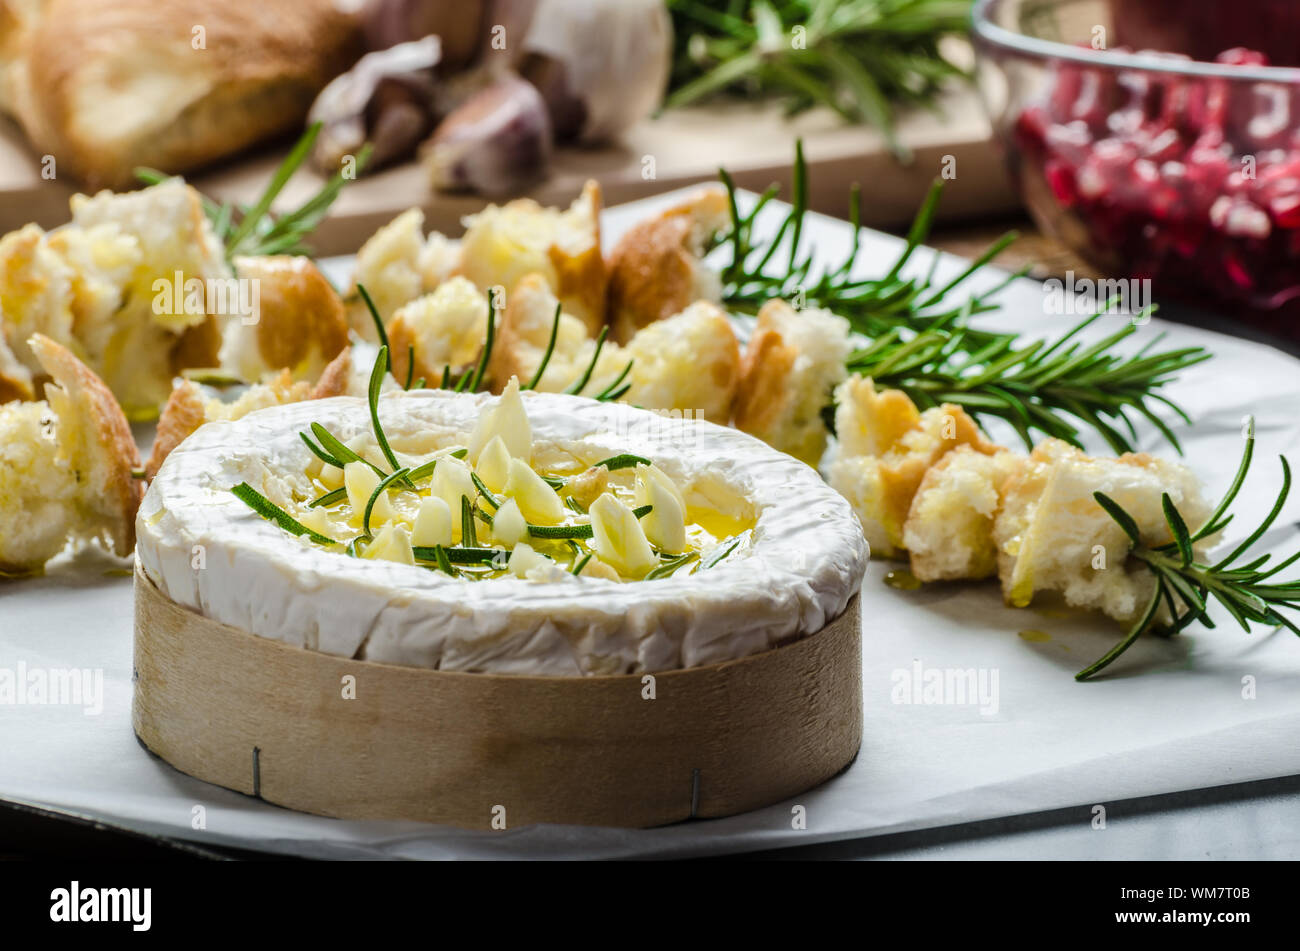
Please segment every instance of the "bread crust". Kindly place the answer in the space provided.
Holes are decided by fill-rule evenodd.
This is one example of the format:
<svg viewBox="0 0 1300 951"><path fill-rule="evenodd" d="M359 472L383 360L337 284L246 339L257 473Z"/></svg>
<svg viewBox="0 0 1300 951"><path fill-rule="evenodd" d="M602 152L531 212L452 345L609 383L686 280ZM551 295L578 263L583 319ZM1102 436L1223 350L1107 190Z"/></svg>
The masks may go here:
<svg viewBox="0 0 1300 951"><path fill-rule="evenodd" d="M625 344L641 328L679 313L700 297L700 255L706 235L727 211L725 192L713 187L697 191L683 203L667 210L655 218L640 222L622 236L609 257L607 311L613 340Z"/></svg>
<svg viewBox="0 0 1300 951"><path fill-rule="evenodd" d="M349 381L352 371L352 347L345 347L326 367L308 395L308 399L319 399L349 394Z"/></svg>
<svg viewBox="0 0 1300 951"><path fill-rule="evenodd" d="M771 426L780 415L786 396L784 381L793 368L797 355L796 349L786 344L778 331L768 326L756 330L750 339L741 359L733 409L733 423L737 428L747 431L764 430Z"/></svg>
<svg viewBox="0 0 1300 951"><path fill-rule="evenodd" d="M311 260L300 256L279 255L258 257L240 257L234 263L238 277L259 282L260 312L255 330L257 350L266 367L273 370L284 368L296 369L306 363L315 350L323 361L333 360L348 344L348 321L342 299Z"/></svg>
<svg viewBox="0 0 1300 951"><path fill-rule="evenodd" d="M152 480L169 454L186 438L200 427L205 420L204 401L197 385L187 380L179 383L172 391L158 421L155 439L146 468L147 479Z"/></svg>
<svg viewBox="0 0 1300 951"><path fill-rule="evenodd" d="M34 334L29 343L41 364L54 380L86 413L85 425L94 434L95 448L101 455L108 478L102 494L110 503L108 531L117 555L125 556L133 550L135 542L135 516L145 492L144 481L133 476L141 464L138 450L128 422L117 400L103 381L63 346L41 334Z"/></svg>
<svg viewBox="0 0 1300 951"><path fill-rule="evenodd" d="M32 24L14 82L12 107L33 142L92 187L125 188L135 184L133 168L144 165L182 173L236 152L302 121L317 92L333 77L349 67L361 51L358 20L328 0L260 0L256 3L213 4L207 0L169 0L164 4L142 0L47 0L41 16ZM203 27L202 46L197 48L197 27Z"/></svg>

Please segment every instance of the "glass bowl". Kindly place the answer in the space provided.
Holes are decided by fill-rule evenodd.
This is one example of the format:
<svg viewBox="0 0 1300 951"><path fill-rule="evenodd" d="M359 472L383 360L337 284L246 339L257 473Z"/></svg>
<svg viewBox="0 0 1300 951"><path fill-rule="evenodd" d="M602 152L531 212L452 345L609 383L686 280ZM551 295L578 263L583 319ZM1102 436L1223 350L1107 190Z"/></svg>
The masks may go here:
<svg viewBox="0 0 1300 951"><path fill-rule="evenodd" d="M1241 47L1221 53L1216 62L1195 61L1184 54L1111 48L1112 41L1181 43L1142 25L1170 23L1159 15L1169 0L979 0L972 15L979 87L1012 176L1031 215L1040 226L1108 275L1151 280L1158 293L1228 310L1295 338L1300 305L1300 69L1269 66L1266 55ZM1236 22L1266 22L1245 15L1253 4L1283 18L1290 16L1300 28L1300 5L1291 0L1238 0ZM1179 23L1196 23L1196 0L1180 0ZM1277 40L1239 32L1234 38L1276 48ZM1207 43L1204 30L1182 30L1182 42Z"/></svg>

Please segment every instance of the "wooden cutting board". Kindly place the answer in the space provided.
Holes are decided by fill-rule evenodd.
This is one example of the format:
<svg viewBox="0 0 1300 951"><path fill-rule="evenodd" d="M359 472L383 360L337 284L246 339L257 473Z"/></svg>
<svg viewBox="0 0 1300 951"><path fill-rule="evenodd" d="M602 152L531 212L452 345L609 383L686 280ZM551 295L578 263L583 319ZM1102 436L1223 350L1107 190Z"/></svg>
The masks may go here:
<svg viewBox="0 0 1300 951"><path fill-rule="evenodd" d="M899 120L899 139L914 153L910 165L898 164L879 133L867 127L847 125L829 111L811 111L787 120L778 105L743 103L671 110L630 130L621 146L599 149L559 149L550 176L529 193L549 206L569 203L587 178L598 179L608 205L716 178L719 166L728 168L740 186L758 191L777 181L787 188L796 137L802 137L810 174L810 205L816 210L845 218L850 184L860 182L864 195L863 224L883 229L907 223L933 178L941 172L947 155L956 173L946 189L940 216L950 220L1005 212L1018 206L990 137L990 128L973 89L953 89L941 102L942 115L916 111ZM351 253L378 227L408 207L419 205L426 212L426 228L459 234L461 217L483 206L480 196L435 194L419 164L407 163L356 181L346 188L313 238L313 248L321 255ZM41 162L13 123L0 123L0 234L34 221L48 228L68 220L68 197L77 190L76 183L60 178L42 179ZM214 199L249 203L261 190L288 147L283 143L189 178ZM313 193L322 181L313 172L303 170L282 193L281 207L292 207Z"/></svg>

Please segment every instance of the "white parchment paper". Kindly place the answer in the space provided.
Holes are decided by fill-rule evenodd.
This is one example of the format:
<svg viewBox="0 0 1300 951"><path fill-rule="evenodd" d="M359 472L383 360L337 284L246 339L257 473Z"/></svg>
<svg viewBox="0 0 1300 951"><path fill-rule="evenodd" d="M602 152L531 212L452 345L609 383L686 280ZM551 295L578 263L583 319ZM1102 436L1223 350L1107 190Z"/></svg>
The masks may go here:
<svg viewBox="0 0 1300 951"><path fill-rule="evenodd" d="M681 856L742 851L885 833L1300 773L1300 640L1285 631L1244 634L1225 617L1216 631L1195 629L1173 640L1145 639L1095 683L1076 684L1071 675L1110 647L1120 631L1105 619L1075 615L1054 605L1019 611L1002 607L995 584L932 586L914 593L883 585L887 564L872 564L863 591L865 733L860 756L843 775L786 803L739 816L651 830L618 830L540 826L494 831L468 831L415 823L339 821L296 813L183 776L141 748L130 727L132 604L129 564L86 552L54 564L45 578L0 582L0 668L102 670L102 711L88 713L76 705L0 704L0 797L40 804L193 841L321 857L479 858ZM1281 480L1277 454L1300 461L1300 362L1268 347L1154 320L1132 340L1138 347L1162 331L1166 346L1204 345L1216 358L1187 372L1168 390L1195 422L1174 428L1212 496L1224 489L1240 459L1244 415L1256 416L1257 454L1229 540L1268 511ZM987 325L1041 336L1059 334L1077 318L1045 315L1043 286L1019 280L1003 294L1003 311L985 318ZM966 703L906 703L902 684L947 669L976 671L987 693ZM823 258L837 262L849 247L851 229L840 221L811 215L807 232ZM902 242L866 232L864 258L875 271L885 271ZM660 198L609 211L607 241L665 200ZM1292 503L1266 540L1276 550L1295 548L1297 507ZM1139 447L1162 454L1172 451L1146 426ZM1099 320L1094 339L1118 329L1118 317ZM956 274L964 262L945 258L938 273ZM793 807L802 805L807 828L793 829ZM346 264L335 261L334 276L346 279ZM769 219L783 212L775 203L765 210Z"/></svg>

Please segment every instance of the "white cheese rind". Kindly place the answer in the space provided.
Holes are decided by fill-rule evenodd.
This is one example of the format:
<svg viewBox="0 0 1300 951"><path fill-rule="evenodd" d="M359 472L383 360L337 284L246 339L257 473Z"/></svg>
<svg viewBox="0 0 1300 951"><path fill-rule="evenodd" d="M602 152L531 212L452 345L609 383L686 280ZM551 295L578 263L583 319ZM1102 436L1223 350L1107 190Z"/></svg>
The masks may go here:
<svg viewBox="0 0 1300 951"><path fill-rule="evenodd" d="M345 657L446 670L541 675L617 674L700 666L763 651L790 637L816 632L841 613L860 586L868 555L860 527L847 502L805 465L746 434L699 420L668 419L631 407L569 396L528 392L522 395L534 433L534 464L550 466L574 461L584 465L624 451L649 457L681 487L687 500L732 501L757 515L751 541L715 567L691 576L625 583L569 576L550 583L507 577L473 582L394 562L356 559L315 547L254 514L228 490L244 480L279 505L318 494L304 470L313 459L297 434L315 420L351 446L370 437L370 421L365 400L344 397L272 407L231 422L210 422L173 451L149 488L137 521L139 564L165 596L220 622L289 644ZM379 414L394 449L422 459L439 447L466 443L490 395L424 390L383 396Z"/></svg>

